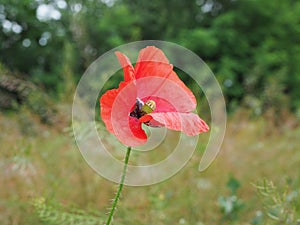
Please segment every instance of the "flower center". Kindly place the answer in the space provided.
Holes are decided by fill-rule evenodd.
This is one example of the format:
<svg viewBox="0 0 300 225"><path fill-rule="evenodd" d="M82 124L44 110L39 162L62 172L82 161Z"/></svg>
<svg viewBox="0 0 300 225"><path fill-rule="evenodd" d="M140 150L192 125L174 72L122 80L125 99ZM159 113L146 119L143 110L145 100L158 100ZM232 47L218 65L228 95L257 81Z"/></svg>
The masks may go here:
<svg viewBox="0 0 300 225"><path fill-rule="evenodd" d="M147 100L145 104L141 99L137 98L136 101L134 108L130 113L130 116L138 119L143 116L154 111L156 107L156 105L155 101L151 100Z"/></svg>

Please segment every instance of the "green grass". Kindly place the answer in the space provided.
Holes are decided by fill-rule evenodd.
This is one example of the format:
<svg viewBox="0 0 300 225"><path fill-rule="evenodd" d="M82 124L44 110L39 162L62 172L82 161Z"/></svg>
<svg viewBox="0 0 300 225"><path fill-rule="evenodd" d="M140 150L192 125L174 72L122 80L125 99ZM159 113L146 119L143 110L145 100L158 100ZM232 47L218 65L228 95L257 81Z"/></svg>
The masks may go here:
<svg viewBox="0 0 300 225"><path fill-rule="evenodd" d="M272 181L281 190L290 193L300 193L300 177L299 173L300 157L300 128L292 117L286 118L279 127L275 127L271 121L264 118L257 118L250 120L247 114L239 112L229 118L226 135L218 158L205 172L199 173L198 168L201 157L201 151L196 151L190 161L178 174L163 182L155 185L144 187L125 187L114 218L114 224L149 225L178 224L203 225L236 224L274 224L264 211L265 207L263 198L258 195L253 183L262 182L264 178ZM47 205L55 208L59 206L59 210L72 213L76 209L86 210L103 219L117 188L115 184L99 176L86 164L77 148L73 139L65 128L70 125L65 120L56 127L51 127L40 124L37 118L29 114L21 116L12 114L8 115L0 114L0 125L1 129L0 138L1 153L0 164L0 225L6 225L31 224L29 225L50 224L40 220L36 211L31 203L33 199L43 197ZM299 201L292 206L295 210L295 217L300 218ZM233 192L231 179L239 183L239 187ZM234 204L234 208L225 213L224 208L229 207ZM208 134L204 134L200 140L204 141L208 138ZM235 205L230 199L237 199L240 204Z"/></svg>

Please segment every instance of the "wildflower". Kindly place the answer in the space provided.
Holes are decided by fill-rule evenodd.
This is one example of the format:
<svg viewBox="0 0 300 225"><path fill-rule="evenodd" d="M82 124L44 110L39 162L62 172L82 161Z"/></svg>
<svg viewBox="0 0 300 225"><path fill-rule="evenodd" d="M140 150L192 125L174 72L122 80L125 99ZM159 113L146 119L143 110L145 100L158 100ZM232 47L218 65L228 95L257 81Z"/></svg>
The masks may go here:
<svg viewBox="0 0 300 225"><path fill-rule="evenodd" d="M209 130L208 126L198 115L191 112L196 108L196 99L194 95L178 77L169 61L161 50L153 46L148 46L140 51L135 67L133 67L128 57L120 52L115 52L124 72L124 81L120 83L118 88L107 91L100 99L101 116L109 132L113 133L124 145L131 146L136 146L145 144L147 140L147 136L145 132L142 128L142 123L154 127L160 127L164 126L169 129L184 132L186 135L193 136Z"/></svg>

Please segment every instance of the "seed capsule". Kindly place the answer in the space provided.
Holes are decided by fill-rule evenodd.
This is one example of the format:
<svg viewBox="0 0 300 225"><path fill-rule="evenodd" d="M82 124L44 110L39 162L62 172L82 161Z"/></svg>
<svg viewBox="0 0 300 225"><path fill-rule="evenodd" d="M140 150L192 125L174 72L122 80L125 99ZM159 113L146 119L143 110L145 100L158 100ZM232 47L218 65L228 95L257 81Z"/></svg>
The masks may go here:
<svg viewBox="0 0 300 225"><path fill-rule="evenodd" d="M146 114L150 113L154 111L156 107L156 105L155 101L151 100L149 100L142 106L141 111L141 112Z"/></svg>

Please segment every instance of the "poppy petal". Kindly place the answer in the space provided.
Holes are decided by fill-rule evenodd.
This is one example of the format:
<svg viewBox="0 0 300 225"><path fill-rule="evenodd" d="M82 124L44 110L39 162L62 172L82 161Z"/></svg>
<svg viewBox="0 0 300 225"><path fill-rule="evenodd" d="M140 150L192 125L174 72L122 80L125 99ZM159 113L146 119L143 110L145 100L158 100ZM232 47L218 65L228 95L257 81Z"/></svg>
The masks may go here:
<svg viewBox="0 0 300 225"><path fill-rule="evenodd" d="M137 62L136 61L135 71L135 75L136 79L138 79L142 77L151 76L159 76L171 79L175 79L176 77L179 81L179 79L174 71L173 73L173 65L169 64L169 61L161 50L153 46L148 46L140 51Z"/></svg>
<svg viewBox="0 0 300 225"><path fill-rule="evenodd" d="M161 96L160 97L156 96L148 96L146 97L141 99L143 102L147 102L149 100L153 100L156 104L155 110L152 112L177 112L177 110L173 104L172 104Z"/></svg>
<svg viewBox="0 0 300 225"><path fill-rule="evenodd" d="M148 46L140 51L139 54L138 58L137 63L144 61L151 61L158 62L162 63L169 64L169 62L165 55L160 49L155 47L156 46Z"/></svg>
<svg viewBox="0 0 300 225"><path fill-rule="evenodd" d="M141 123L137 118L129 117L129 126L131 130L131 131L134 135L136 137L140 139L145 140L147 139L147 136L145 132L142 128ZM136 144L130 144L132 145L127 145L129 146L133 146ZM143 142L144 144L144 141Z"/></svg>
<svg viewBox="0 0 300 225"><path fill-rule="evenodd" d="M145 102L150 99L156 101L156 108L155 112L190 112L196 108L196 101L194 96L191 91L187 92L178 82L160 77L145 77L136 80L137 96Z"/></svg>
<svg viewBox="0 0 300 225"><path fill-rule="evenodd" d="M130 81L134 79L134 69L128 57L122 53L117 51L115 53L123 69L124 73L124 81Z"/></svg>
<svg viewBox="0 0 300 225"><path fill-rule="evenodd" d="M164 88L164 82L170 80L178 84L188 95L191 100L196 104L196 98L186 85L181 81L177 75L173 70L173 65L169 64L169 61L161 50L153 46L149 46L141 50L135 67L135 78L138 79L148 77L160 77L165 79L160 80L160 85L155 89Z"/></svg>
<svg viewBox="0 0 300 225"><path fill-rule="evenodd" d="M147 139L146 133L142 130L141 126L141 122L138 121L138 119L129 116L130 110L134 105L136 101L137 95L136 87L134 81L130 81L132 82L127 82L126 86L120 89L115 98L111 110L111 123L114 135L118 138L120 142L127 146L138 146L146 143Z"/></svg>
<svg viewBox="0 0 300 225"><path fill-rule="evenodd" d="M207 132L209 129L208 125L196 114L192 113L167 112L165 113L151 113L144 116L139 119L140 122L147 122L152 120L156 123L162 124L167 128L173 130L181 131L185 133L186 135L191 136L198 135L198 134L203 132Z"/></svg>
<svg viewBox="0 0 300 225"><path fill-rule="evenodd" d="M127 85L127 82L122 82L119 84L119 88L117 89L108 90L105 94L102 95L100 99L100 103L101 117L106 126L107 130L112 133L114 133L111 121L112 108L115 100L120 91Z"/></svg>

